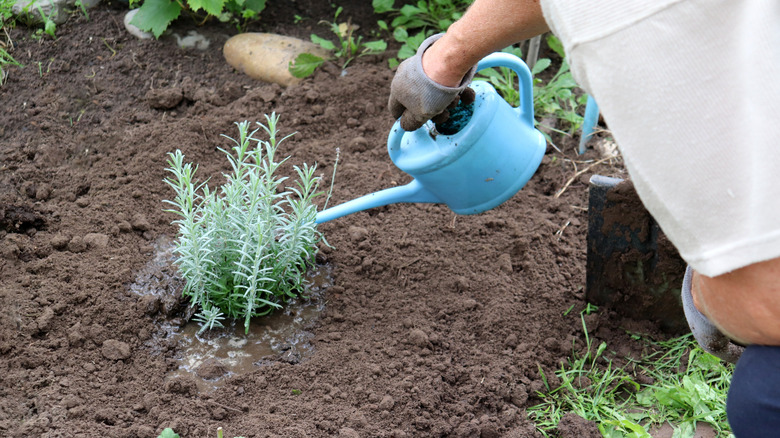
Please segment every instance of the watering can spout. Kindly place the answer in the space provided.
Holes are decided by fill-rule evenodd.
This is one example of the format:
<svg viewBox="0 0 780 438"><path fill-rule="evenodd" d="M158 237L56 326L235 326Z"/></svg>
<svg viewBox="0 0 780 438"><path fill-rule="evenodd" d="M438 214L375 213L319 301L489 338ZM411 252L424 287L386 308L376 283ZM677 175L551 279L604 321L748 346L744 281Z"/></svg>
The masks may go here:
<svg viewBox="0 0 780 438"><path fill-rule="evenodd" d="M403 186L389 188L357 198L334 207L329 208L317 213L315 223L320 224L326 222L357 212L396 203L439 203L443 202L415 179L411 182Z"/></svg>

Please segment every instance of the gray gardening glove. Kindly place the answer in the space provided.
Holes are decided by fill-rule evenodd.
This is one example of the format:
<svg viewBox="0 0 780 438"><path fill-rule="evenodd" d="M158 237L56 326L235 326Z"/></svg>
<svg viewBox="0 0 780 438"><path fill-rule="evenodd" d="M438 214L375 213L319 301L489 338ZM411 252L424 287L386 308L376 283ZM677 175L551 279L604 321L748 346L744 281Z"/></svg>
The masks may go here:
<svg viewBox="0 0 780 438"><path fill-rule="evenodd" d="M744 347L733 342L716 327L710 322L708 318L697 309L694 304L691 290L692 284L692 276L693 270L689 267L687 267L683 282L682 291L682 300L684 312L690 328L695 338L703 350L727 362L736 363L744 350Z"/></svg>
<svg viewBox="0 0 780 438"><path fill-rule="evenodd" d="M449 116L448 109L454 108L461 96L467 103L474 100L474 92L468 87L476 72L476 65L472 67L462 80L458 87L447 87L434 82L424 73L422 65L422 55L434 42L441 38L444 34L437 34L426 39L420 46L416 54L399 65L392 83L388 106L393 118L401 118L401 127L406 131L413 131L419 128L427 121L432 119L437 123L443 123Z"/></svg>

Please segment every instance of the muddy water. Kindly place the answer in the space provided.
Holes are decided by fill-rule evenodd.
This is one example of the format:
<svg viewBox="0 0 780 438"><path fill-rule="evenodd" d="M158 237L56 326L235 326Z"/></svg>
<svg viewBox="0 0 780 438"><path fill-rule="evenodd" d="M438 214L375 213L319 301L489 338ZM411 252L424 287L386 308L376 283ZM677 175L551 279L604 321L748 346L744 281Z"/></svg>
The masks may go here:
<svg viewBox="0 0 780 438"><path fill-rule="evenodd" d="M328 266L318 266L310 271L308 285L304 297L289 302L284 309L271 315L257 318L251 321L247 334L242 320L225 323L225 327L199 333L200 327L194 320L181 326L167 321L161 322L160 340L165 339L168 344L174 343L177 347L179 366L169 377L193 376L201 391L210 391L220 386L226 377L250 372L260 366L275 361L297 363L312 355L314 350L310 342L313 335L309 330L318 319L325 306L324 292L332 285ZM183 286L183 282L176 274L176 268L172 265L174 258L172 243L168 240L160 240L155 244L156 256L138 273L135 283L130 286L130 290L140 295L152 295L159 296L174 293L171 288Z"/></svg>

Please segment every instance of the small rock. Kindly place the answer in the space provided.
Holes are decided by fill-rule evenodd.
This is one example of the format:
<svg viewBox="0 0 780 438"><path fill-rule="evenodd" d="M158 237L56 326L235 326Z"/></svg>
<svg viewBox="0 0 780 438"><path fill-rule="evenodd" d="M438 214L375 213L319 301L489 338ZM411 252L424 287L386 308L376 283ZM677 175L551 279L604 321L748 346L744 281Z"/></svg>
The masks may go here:
<svg viewBox="0 0 780 438"><path fill-rule="evenodd" d="M130 23L139 10L138 9L134 9L127 12L124 17L124 25L127 31L134 36L140 39L151 39L155 36L153 34L142 30L136 26Z"/></svg>
<svg viewBox="0 0 780 438"><path fill-rule="evenodd" d="M360 125L360 121L354 118L348 118L346 124L349 128L354 128Z"/></svg>
<svg viewBox="0 0 780 438"><path fill-rule="evenodd" d="M76 199L75 204L79 207L84 208L90 205L90 201L88 198L84 197L78 197L80 198Z"/></svg>
<svg viewBox="0 0 780 438"><path fill-rule="evenodd" d="M200 50L205 50L209 48L210 44L209 39L194 30L189 30L186 37L182 37L176 33L173 34L177 41L178 46L183 49L189 49L194 48Z"/></svg>
<svg viewBox="0 0 780 438"><path fill-rule="evenodd" d="M104 341L102 347L101 352L104 357L110 360L123 360L128 359L131 355L131 349L128 344L118 340L113 339L109 339Z"/></svg>

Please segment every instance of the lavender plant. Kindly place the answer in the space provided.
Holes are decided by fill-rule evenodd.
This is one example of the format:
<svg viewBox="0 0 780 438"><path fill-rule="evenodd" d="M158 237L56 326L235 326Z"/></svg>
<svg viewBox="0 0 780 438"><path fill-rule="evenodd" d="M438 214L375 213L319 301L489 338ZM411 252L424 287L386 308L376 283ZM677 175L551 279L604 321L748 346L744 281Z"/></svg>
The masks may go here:
<svg viewBox="0 0 780 438"><path fill-rule="evenodd" d="M276 152L279 145L293 134L277 139L279 118L275 113L265 117L267 123L252 131L248 122L237 123L239 134L238 140L225 136L235 143L230 151L219 148L227 157L233 173L224 175L226 183L213 192L205 182L200 183L195 180L197 167L185 162L181 150L169 154L167 170L173 175L164 180L176 193L175 199L163 201L175 207L166 211L176 213L179 232L175 250L177 257L175 263L186 282L183 292L199 310L194 318L202 325L201 331L223 326L225 318L243 318L247 333L251 317L268 314L304 291L306 269L313 264L318 242L322 237L315 227L316 208L312 200L318 196L319 177L314 176L316 166L293 166L298 178L292 186L286 185L288 178L275 173L289 157L276 162ZM269 140L259 140L253 136L262 128Z"/></svg>

